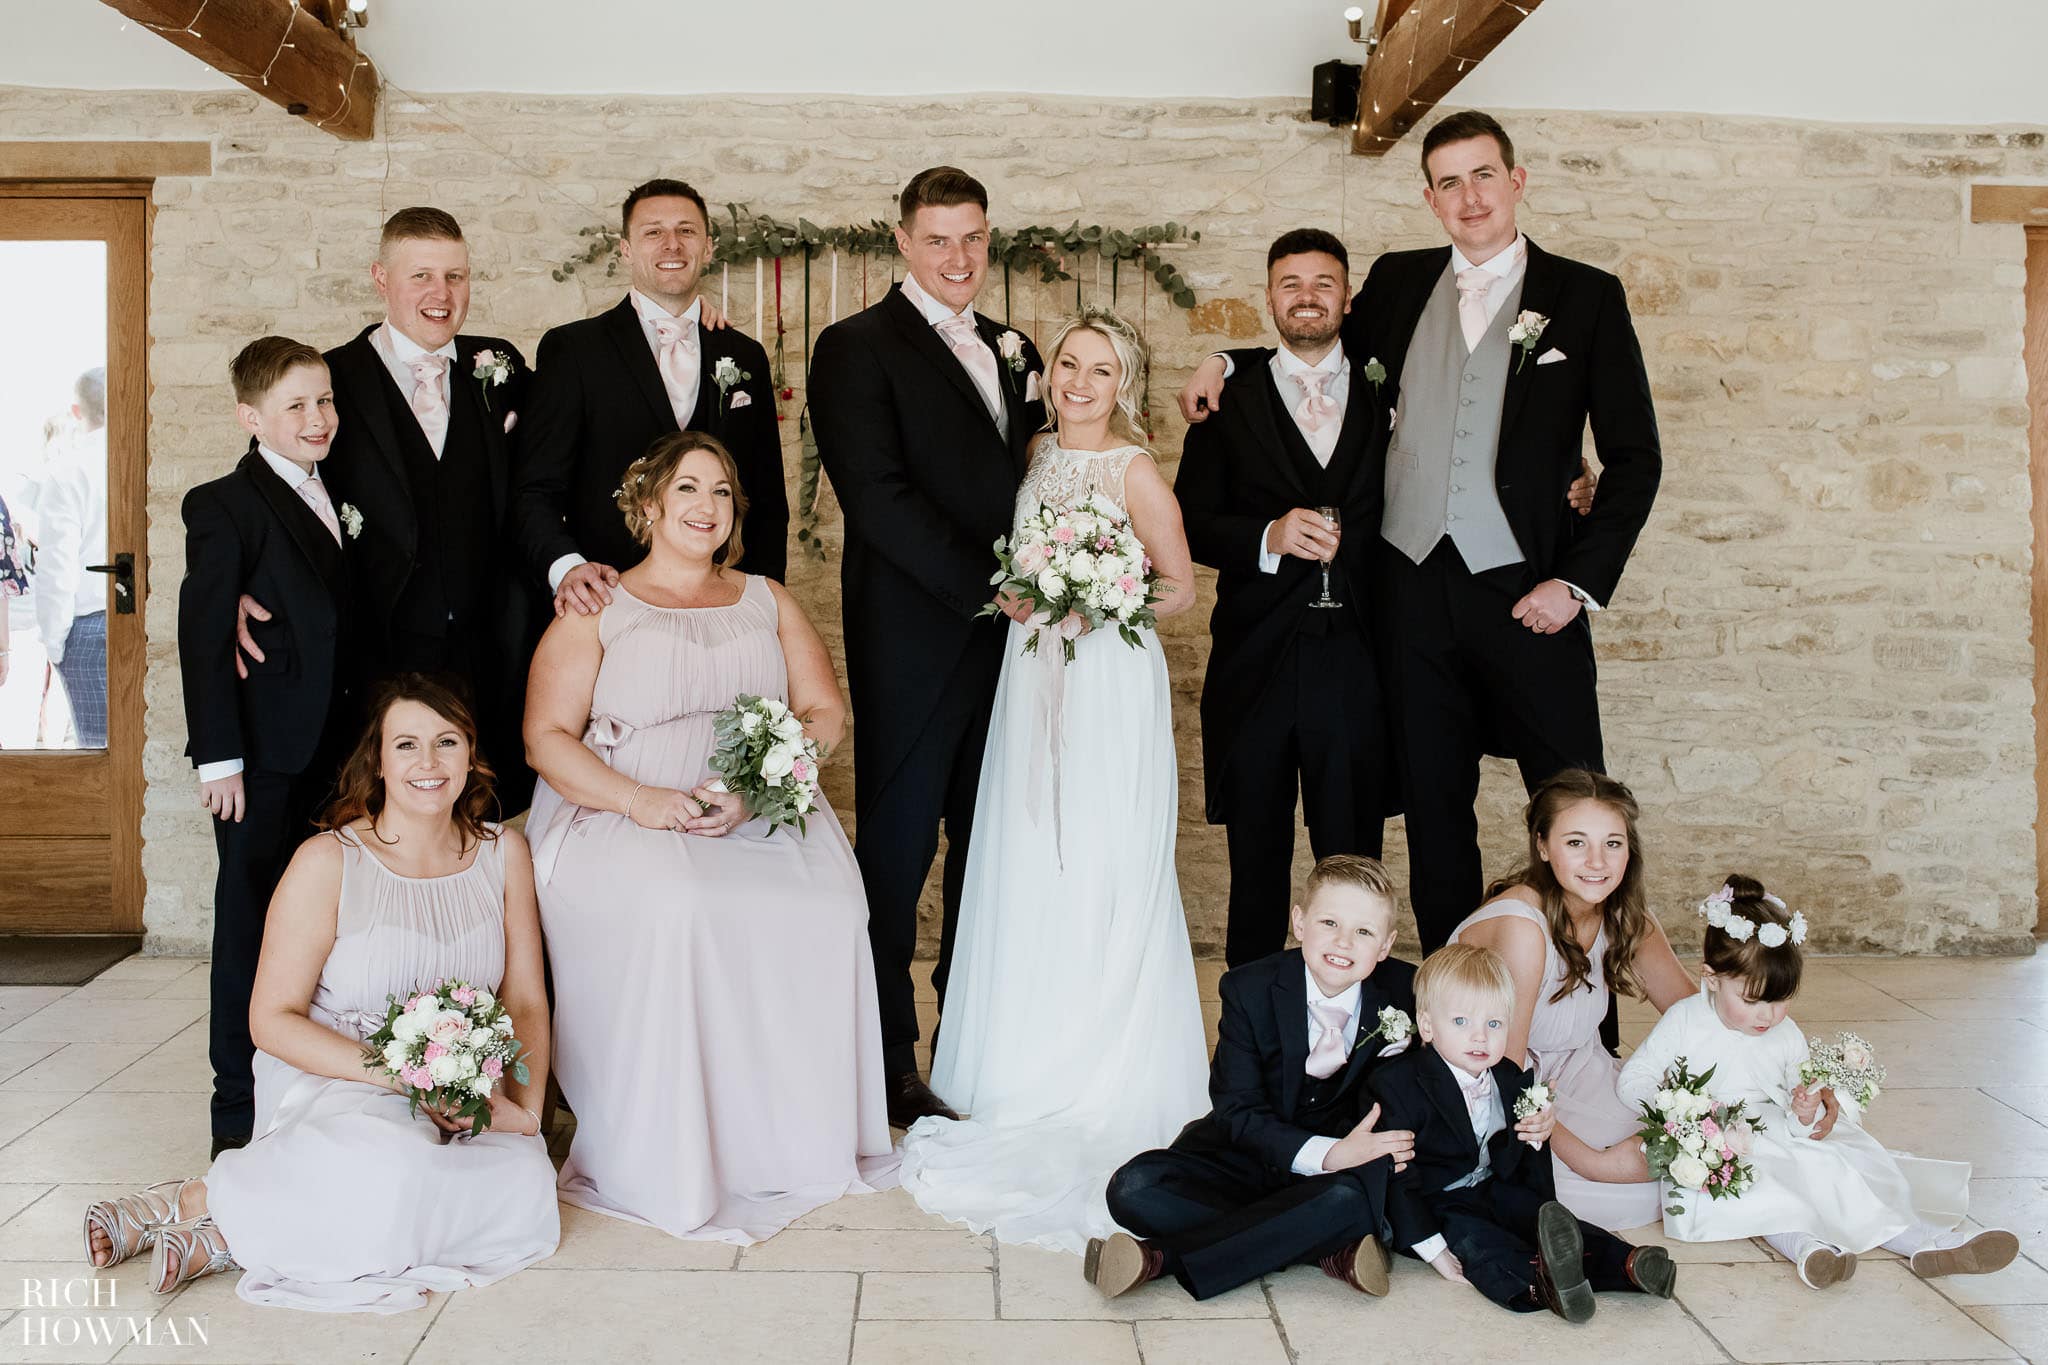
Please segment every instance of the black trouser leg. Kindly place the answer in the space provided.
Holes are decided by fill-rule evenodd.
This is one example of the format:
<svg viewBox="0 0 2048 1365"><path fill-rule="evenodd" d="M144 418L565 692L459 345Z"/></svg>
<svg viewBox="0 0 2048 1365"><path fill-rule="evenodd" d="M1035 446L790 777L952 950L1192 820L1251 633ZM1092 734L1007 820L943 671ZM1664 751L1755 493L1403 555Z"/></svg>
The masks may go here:
<svg viewBox="0 0 2048 1365"><path fill-rule="evenodd" d="M1227 966L1236 967L1281 950L1288 940L1299 762L1292 727L1273 724L1254 735L1242 736L1229 768L1233 789L1226 831L1230 870L1225 950Z"/></svg>

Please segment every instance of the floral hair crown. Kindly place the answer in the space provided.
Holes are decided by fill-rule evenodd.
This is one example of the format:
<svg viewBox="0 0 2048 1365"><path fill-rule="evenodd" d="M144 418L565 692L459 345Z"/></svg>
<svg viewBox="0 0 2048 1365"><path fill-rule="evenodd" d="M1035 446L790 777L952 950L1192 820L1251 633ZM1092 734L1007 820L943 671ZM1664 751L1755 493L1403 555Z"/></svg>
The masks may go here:
<svg viewBox="0 0 2048 1365"><path fill-rule="evenodd" d="M1747 941L1753 934L1763 947L1773 949L1784 945L1788 940L1795 945L1803 944L1807 935L1807 922L1802 912L1792 912L1788 925L1771 922L1760 923L1734 911L1735 894L1731 886L1725 883L1720 889L1700 902L1696 909L1711 927L1718 929L1737 942ZM1785 902L1766 892L1758 898L1781 911L1786 909Z"/></svg>

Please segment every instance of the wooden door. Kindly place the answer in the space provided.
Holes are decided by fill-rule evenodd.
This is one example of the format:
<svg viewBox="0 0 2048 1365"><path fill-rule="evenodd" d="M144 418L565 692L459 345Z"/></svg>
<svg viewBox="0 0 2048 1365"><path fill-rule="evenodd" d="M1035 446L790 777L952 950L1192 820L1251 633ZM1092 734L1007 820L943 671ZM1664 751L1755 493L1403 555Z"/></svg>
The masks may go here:
<svg viewBox="0 0 2048 1365"><path fill-rule="evenodd" d="M136 933L142 929L141 831L146 572L145 471L148 199L141 187L59 187L0 183L0 404L0 497L35 548L27 594L0 604L7 617L7 677L0 684L0 933Z"/></svg>

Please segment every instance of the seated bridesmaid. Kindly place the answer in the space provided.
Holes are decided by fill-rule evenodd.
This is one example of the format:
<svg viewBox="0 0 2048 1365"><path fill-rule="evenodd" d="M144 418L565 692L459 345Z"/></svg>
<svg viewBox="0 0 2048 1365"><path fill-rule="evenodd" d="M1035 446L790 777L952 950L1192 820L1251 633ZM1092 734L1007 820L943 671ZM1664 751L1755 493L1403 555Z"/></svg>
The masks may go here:
<svg viewBox="0 0 2048 1365"><path fill-rule="evenodd" d="M714 719L744 693L784 701L823 750L842 738L847 712L825 644L794 599L776 581L739 572L744 498L733 459L713 437L684 431L663 437L626 471L617 501L648 557L624 572L599 615L568 614L552 622L533 660L525 725L528 760L541 777L529 822L555 993L558 1079L579 1123L559 1186L563 1201L684 1236L744 1244L766 1238L816 1206L895 1181L865 893L848 841L830 807L820 803L802 831L749 819L739 798L711 786Z"/></svg>
<svg viewBox="0 0 2048 1365"><path fill-rule="evenodd" d="M423 1305L432 1291L488 1284L552 1254L559 1239L559 1213L536 1111L548 1073L549 1027L530 857L521 836L483 819L493 804L491 772L475 754L475 724L467 707L440 684L409 674L385 685L371 705L371 723L344 766L328 830L301 845L271 902L251 1006L255 1057L256 1137L245 1149L224 1151L206 1174L89 1207L84 1227L91 1264L110 1266L153 1246L150 1282L159 1294L220 1269L244 1269L237 1292L251 1302L316 1310L395 1312ZM498 994L527 1050L528 1082L505 1076L492 1095L488 1132L460 1142L448 1138L472 1123L410 1108L387 1073L365 1070L362 1040L383 1025L390 996L404 996L441 978L459 979Z"/></svg>

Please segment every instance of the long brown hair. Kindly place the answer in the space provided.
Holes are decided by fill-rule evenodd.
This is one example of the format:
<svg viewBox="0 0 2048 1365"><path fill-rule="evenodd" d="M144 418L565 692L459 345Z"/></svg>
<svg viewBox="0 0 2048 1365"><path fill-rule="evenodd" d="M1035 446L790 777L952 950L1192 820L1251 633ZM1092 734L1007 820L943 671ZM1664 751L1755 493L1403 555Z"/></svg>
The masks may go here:
<svg viewBox="0 0 2048 1365"><path fill-rule="evenodd" d="M366 817L374 826L387 801L381 766L384 723L389 712L397 703L411 701L428 708L462 735L470 750L470 770L450 812L465 854L475 844L498 837L486 819L497 810L493 771L479 750L477 725L470 707L455 691L423 674L404 673L379 683L372 693L366 727L342 767L335 796L322 821L325 829L337 830Z"/></svg>
<svg viewBox="0 0 2048 1365"><path fill-rule="evenodd" d="M1628 863L1619 882L1601 906L1608 940L1601 967L1611 991L1640 998L1646 995L1635 966L1636 953L1653 928L1644 891L1646 867L1637 827L1640 811L1636 800L1625 784L1583 769L1566 769L1538 786L1524 812L1528 835L1527 862L1487 889L1488 901L1519 885L1537 893L1550 936L1564 964L1564 979L1550 1000L1560 1001L1591 981L1591 962L1577 939L1566 904L1566 896L1551 864L1542 856L1541 847L1558 816L1581 800L1599 803L1623 819L1628 847Z"/></svg>

